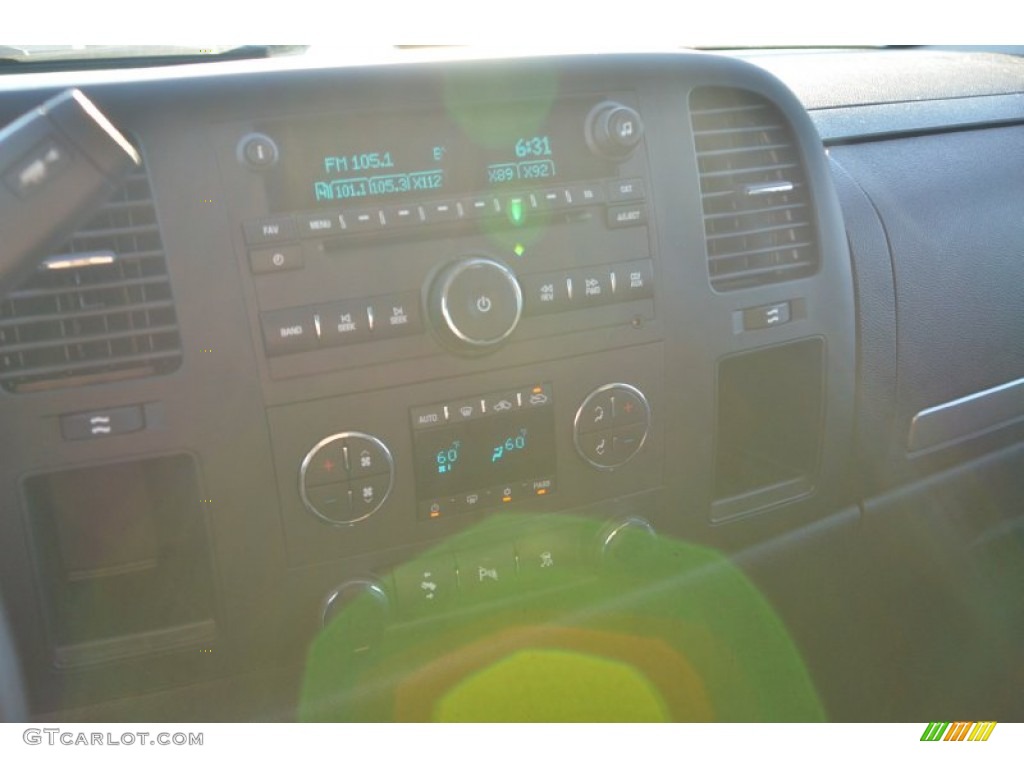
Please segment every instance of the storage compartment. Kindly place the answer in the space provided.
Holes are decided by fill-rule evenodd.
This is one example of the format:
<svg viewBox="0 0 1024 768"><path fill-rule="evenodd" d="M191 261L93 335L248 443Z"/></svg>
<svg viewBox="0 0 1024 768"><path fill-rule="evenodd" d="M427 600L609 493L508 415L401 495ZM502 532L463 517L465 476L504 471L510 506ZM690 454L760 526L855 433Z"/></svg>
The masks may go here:
<svg viewBox="0 0 1024 768"><path fill-rule="evenodd" d="M51 473L29 479L25 485L41 591L56 666L76 666L208 642L214 635L212 574L209 559L209 544L198 491L194 462L185 455Z"/></svg>
<svg viewBox="0 0 1024 768"><path fill-rule="evenodd" d="M711 520L720 521L795 498L811 491L817 470L823 423L823 339L809 339L725 358L720 362L718 371L714 497Z"/></svg>

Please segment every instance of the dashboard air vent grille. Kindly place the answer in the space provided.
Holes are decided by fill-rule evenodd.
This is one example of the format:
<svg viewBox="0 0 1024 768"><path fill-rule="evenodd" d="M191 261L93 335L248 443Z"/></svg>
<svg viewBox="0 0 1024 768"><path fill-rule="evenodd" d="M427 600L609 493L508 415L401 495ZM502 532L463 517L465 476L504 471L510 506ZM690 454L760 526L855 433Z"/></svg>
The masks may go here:
<svg viewBox="0 0 1024 768"><path fill-rule="evenodd" d="M164 253L148 179L143 169L128 177L118 192L23 284L0 300L0 384L8 391L25 392L163 374L177 368L181 360L181 344Z"/></svg>
<svg viewBox="0 0 1024 768"><path fill-rule="evenodd" d="M691 92L690 107L698 161L710 280L715 290L726 291L804 277L817 271L819 257L816 230L805 177L792 129L780 110L761 96L745 90L726 88L701 88Z"/></svg>

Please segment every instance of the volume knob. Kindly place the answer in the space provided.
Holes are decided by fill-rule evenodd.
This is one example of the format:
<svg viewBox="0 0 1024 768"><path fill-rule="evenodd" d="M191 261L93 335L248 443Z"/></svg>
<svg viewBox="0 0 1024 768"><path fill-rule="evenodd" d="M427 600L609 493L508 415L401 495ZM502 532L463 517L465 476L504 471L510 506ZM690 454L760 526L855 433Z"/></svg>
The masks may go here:
<svg viewBox="0 0 1024 768"><path fill-rule="evenodd" d="M613 159L620 160L630 155L638 146L643 138L644 130L642 119L637 111L620 103L608 101L596 105L589 114L586 121L585 133L587 144L594 153Z"/></svg>
<svg viewBox="0 0 1024 768"><path fill-rule="evenodd" d="M429 315L440 337L451 346L464 351L485 351L498 345L508 338L518 325L523 310L523 297L522 290L513 272L506 266L494 260L482 257L459 260L447 266L434 280L428 302Z"/></svg>

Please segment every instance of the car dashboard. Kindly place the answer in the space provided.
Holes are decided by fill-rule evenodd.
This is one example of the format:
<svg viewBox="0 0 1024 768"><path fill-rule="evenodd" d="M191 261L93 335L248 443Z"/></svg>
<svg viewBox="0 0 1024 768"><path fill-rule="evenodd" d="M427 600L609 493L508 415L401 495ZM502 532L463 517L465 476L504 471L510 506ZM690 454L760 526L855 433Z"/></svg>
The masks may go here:
<svg viewBox="0 0 1024 768"><path fill-rule="evenodd" d="M392 638L457 638L464 618L535 607L548 595L594 580L622 585L643 569L622 541L682 542L713 552L752 585L792 646L821 711L775 704L670 711L699 719L921 719L937 705L993 720L1021 717L1022 440L1024 428L1024 320L1021 290L1024 62L983 53L828 51L719 56L700 53L574 55L335 66L275 61L5 77L0 83L0 117L5 123L66 87L80 87L138 147L145 161L47 263L51 265L0 300L0 584L33 719L70 720L432 719L431 708L313 707L310 695L329 697L334 677L309 674L325 631L344 665L359 665ZM780 631L739 628L727 654L756 656ZM749 604L709 590L712 614L749 611ZM679 583L670 604L685 604L702 587ZM336 630L345 609L362 618Z"/></svg>

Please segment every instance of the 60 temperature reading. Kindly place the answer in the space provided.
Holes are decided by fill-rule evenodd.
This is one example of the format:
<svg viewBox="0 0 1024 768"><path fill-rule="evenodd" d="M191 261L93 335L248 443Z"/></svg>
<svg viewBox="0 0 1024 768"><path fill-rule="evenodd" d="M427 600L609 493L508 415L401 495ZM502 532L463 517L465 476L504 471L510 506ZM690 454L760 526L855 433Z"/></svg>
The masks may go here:
<svg viewBox="0 0 1024 768"><path fill-rule="evenodd" d="M504 456L516 451L526 449L527 429L522 427L517 435L511 436L494 448L492 453L491 462L496 463L501 460Z"/></svg>

